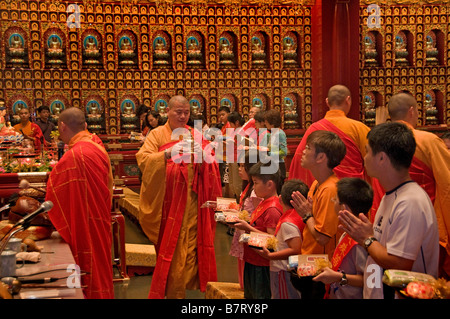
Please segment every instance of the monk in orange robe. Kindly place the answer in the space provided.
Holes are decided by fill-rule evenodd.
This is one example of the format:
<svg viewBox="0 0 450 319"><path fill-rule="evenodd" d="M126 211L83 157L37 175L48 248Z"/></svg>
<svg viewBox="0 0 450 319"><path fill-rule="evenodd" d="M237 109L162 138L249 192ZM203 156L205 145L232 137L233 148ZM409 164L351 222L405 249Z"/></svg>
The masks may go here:
<svg viewBox="0 0 450 319"><path fill-rule="evenodd" d="M289 179L298 179L303 180L310 188L314 178L311 173L301 166L301 160L306 144L307 137L314 131L321 130L325 130L333 132L339 136L346 146L347 151L345 156L341 163L333 170L338 178L349 177L355 177L363 179L372 184L376 182L366 174L364 166L364 157L366 153L367 137L370 128L361 122L348 118L347 115L351 107L351 98L349 89L342 85L335 85L329 89L326 101L329 108L324 118L312 124L307 130L301 140L292 159L289 171ZM383 195L380 187L374 187L374 203L379 203ZM375 214L376 210L369 214L372 218Z"/></svg>
<svg viewBox="0 0 450 319"><path fill-rule="evenodd" d="M450 221L450 153L447 149L445 143L436 135L432 133L416 129L418 118L418 108L416 100L412 95L405 93L400 93L391 97L388 105L388 109L391 120L401 122L410 127L413 131L417 146L410 169L410 176L415 181L426 191L433 203L437 218L439 229L439 233L441 250L440 276L448 280L450 279L450 247L449 243Z"/></svg>
<svg viewBox="0 0 450 319"><path fill-rule="evenodd" d="M81 278L81 284L88 286L82 290L87 299L114 299L114 293L112 260L111 249L112 245L111 216L113 179L109 157L105 149L93 141L90 134L86 130L86 124L84 114L79 108L68 108L59 115L58 126L61 140L69 145L69 149L54 168L49 176L46 199L52 201L54 205L49 214L50 220L63 239L69 244L76 263L80 268L81 272L87 272Z"/></svg>
<svg viewBox="0 0 450 319"><path fill-rule="evenodd" d="M168 121L163 125L151 130L140 150L136 155L137 161L143 175L140 196L139 222L144 232L156 248L157 260L148 298L161 299L165 297L169 299L184 298L186 289L199 289L205 291L207 282L217 280L214 246L215 229L214 212L200 206L204 203L221 196L221 186L218 165L213 157L200 163L189 154L180 162L179 147L188 141L180 142L179 134L186 135L192 134L191 129L186 125L190 114L190 105L186 98L179 96L173 96L168 103ZM199 141L194 157L206 147L209 142ZM200 131L193 138L201 137Z"/></svg>
<svg viewBox="0 0 450 319"><path fill-rule="evenodd" d="M34 144L35 152L39 153L41 149L41 145L44 140L43 134L40 128L37 124L30 122L30 114L28 108L22 108L19 112L20 119L21 123L14 125L14 129L18 132L24 135L24 138L32 140Z"/></svg>

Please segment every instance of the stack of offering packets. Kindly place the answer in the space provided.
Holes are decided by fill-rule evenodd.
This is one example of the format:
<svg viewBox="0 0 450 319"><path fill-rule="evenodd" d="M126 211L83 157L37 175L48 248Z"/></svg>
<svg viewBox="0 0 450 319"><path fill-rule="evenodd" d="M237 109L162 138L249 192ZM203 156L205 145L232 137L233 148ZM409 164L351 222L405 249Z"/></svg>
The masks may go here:
<svg viewBox="0 0 450 319"><path fill-rule="evenodd" d="M288 258L288 269L292 272L296 274L300 277L304 277L315 276L322 272L325 267L331 267L331 263L328 258L328 254L312 254L310 255L293 255Z"/></svg>
<svg viewBox="0 0 450 319"><path fill-rule="evenodd" d="M277 244L277 240L275 236L269 234L254 232L250 232L249 234L247 233L242 234L239 239L239 242L248 244L250 247L258 249L262 249L264 247L271 251L275 251Z"/></svg>
<svg viewBox="0 0 450 319"><path fill-rule="evenodd" d="M249 213L245 210L240 211L240 208L235 199L229 198L218 197L217 199L214 218L216 222L221 222L229 224L234 224L240 220L249 221Z"/></svg>
<svg viewBox="0 0 450 319"><path fill-rule="evenodd" d="M436 279L432 276L427 274L409 271L392 269L387 269L384 273L382 281L383 283L396 289L404 296L408 298L421 299L450 299L450 288L444 278Z"/></svg>

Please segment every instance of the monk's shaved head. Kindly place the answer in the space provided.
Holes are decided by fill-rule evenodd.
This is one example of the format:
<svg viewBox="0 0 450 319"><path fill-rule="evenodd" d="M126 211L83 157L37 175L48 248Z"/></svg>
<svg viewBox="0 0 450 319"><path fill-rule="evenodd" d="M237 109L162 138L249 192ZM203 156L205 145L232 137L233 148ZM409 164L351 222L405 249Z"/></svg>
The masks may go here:
<svg viewBox="0 0 450 319"><path fill-rule="evenodd" d="M409 109L412 107L417 108L417 103L415 99L411 94L405 93L399 93L394 95L389 99L388 106L388 110L391 120L395 121L400 120L404 120L408 114Z"/></svg>
<svg viewBox="0 0 450 319"><path fill-rule="evenodd" d="M189 105L189 102L184 96L178 95L171 97L168 103L168 107L171 108L173 108L182 105Z"/></svg>
<svg viewBox="0 0 450 319"><path fill-rule="evenodd" d="M342 85L334 85L329 89L327 99L328 99L328 103L330 107L342 105L346 99L351 95L350 91L346 86Z"/></svg>
<svg viewBox="0 0 450 319"><path fill-rule="evenodd" d="M85 115L83 111L78 108L74 107L70 107L65 110L60 114L58 122L63 122L69 129L75 133L77 133L86 129L86 124Z"/></svg>

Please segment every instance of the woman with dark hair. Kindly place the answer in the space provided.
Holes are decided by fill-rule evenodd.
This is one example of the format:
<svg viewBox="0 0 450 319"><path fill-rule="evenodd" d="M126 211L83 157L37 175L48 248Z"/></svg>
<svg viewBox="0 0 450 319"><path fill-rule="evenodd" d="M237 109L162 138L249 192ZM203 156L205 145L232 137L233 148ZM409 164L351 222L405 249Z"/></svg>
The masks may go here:
<svg viewBox="0 0 450 319"><path fill-rule="evenodd" d="M144 137L153 129L163 124L163 120L161 116L158 111L152 110L147 112L144 121L144 127L142 133Z"/></svg>

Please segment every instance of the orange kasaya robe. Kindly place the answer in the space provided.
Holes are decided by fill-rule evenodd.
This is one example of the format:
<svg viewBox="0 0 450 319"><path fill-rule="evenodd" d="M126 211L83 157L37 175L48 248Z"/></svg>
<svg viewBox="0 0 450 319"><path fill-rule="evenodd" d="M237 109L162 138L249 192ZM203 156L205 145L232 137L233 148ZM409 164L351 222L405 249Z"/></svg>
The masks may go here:
<svg viewBox="0 0 450 319"><path fill-rule="evenodd" d="M22 132L28 136L34 138L34 144L35 152L39 153L41 149L41 145L44 138L43 134L40 128L37 124L28 121L27 125L24 128L21 123L17 124L13 127L18 133L22 133Z"/></svg>
<svg viewBox="0 0 450 319"><path fill-rule="evenodd" d="M449 242L450 222L450 153L446 147L445 143L436 135L432 133L415 129L408 123L400 121L409 126L413 131L416 142L416 149L410 169L410 176L415 181L426 191L433 203L438 223L440 244L447 253L444 269L447 275L450 276L450 246Z"/></svg>
<svg viewBox="0 0 450 319"><path fill-rule="evenodd" d="M54 205L49 214L50 220L62 237L69 245L75 260L81 271L88 274L81 276L81 283L88 286L83 291L86 298L91 299L114 299L114 293L111 249L112 245L111 220L111 214L113 179L110 161L105 149L93 142L89 133L82 131L73 137L69 144L69 149L54 168L49 176L46 199L52 201Z"/></svg>
<svg viewBox="0 0 450 319"><path fill-rule="evenodd" d="M339 166L335 168L335 173L339 178L346 177L359 177L367 180L364 168L363 159L366 153L365 149L367 142L367 134L371 129L359 121L356 121L346 117L344 112L340 110L329 110L326 114L324 118L312 124L306 132L297 148L292 160L289 172L289 179L300 179L310 186L314 180L312 174L301 166L301 158L306 145L307 138L313 131L320 130L325 130L334 132L341 138L346 146L347 150L346 156Z"/></svg>
<svg viewBox="0 0 450 319"><path fill-rule="evenodd" d="M96 134L95 133L91 133L86 130L90 135L91 136L91 140L94 142L98 144L104 148L104 146L103 142L100 137Z"/></svg>
<svg viewBox="0 0 450 319"><path fill-rule="evenodd" d="M177 138L172 141L172 131L168 122L164 125L156 128L150 132L136 157L143 176L140 197L139 222L144 232L155 245L157 252L157 261L148 298L184 298L186 289L199 289L205 292L207 281L217 281L217 276L214 247L215 227L213 213L210 209L200 208L203 203L221 196L221 185L218 164L214 161L198 163L177 163L172 159L164 160L164 151L179 142ZM207 146L207 141L203 141L203 148Z"/></svg>

